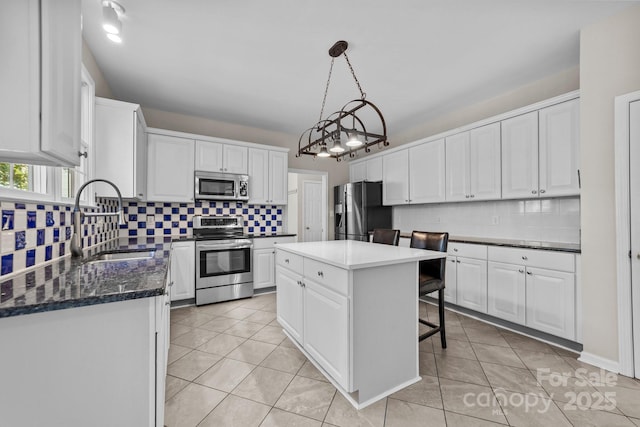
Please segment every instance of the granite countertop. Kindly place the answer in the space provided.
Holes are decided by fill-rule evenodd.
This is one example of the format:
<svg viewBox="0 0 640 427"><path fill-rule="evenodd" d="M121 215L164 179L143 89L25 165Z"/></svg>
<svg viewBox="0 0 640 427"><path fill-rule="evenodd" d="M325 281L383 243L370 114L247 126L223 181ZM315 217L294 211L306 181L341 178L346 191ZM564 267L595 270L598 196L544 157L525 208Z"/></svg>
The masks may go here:
<svg viewBox="0 0 640 427"><path fill-rule="evenodd" d="M544 250L580 253L581 249L580 244L556 242L550 242L526 240L493 238L481 237L461 236L449 235L449 242L480 244L495 246L501 246L521 248ZM401 238L411 238L411 233L401 232Z"/></svg>
<svg viewBox="0 0 640 427"><path fill-rule="evenodd" d="M0 318L104 303L162 295L165 291L166 276L172 238L168 237L150 238L141 237L115 239L87 249L83 258L73 258L68 256L37 267L29 271L0 281ZM102 262L93 262L101 252L124 252L134 250L155 250L153 258Z"/></svg>

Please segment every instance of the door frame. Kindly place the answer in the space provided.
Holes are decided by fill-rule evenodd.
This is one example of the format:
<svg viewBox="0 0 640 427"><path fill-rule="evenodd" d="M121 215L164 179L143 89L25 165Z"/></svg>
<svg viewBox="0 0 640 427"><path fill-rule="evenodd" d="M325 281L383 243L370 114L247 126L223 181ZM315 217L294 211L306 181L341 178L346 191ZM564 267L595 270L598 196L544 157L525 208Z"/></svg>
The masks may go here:
<svg viewBox="0 0 640 427"><path fill-rule="evenodd" d="M328 237L328 172L326 171L311 170L303 169L289 168L287 173L308 174L313 175L317 175L321 176L321 184L322 182L321 192L322 204L321 202L322 210L321 214L322 220L322 241L326 241ZM288 215L295 214L288 211ZM298 218L299 222L300 224L300 218Z"/></svg>
<svg viewBox="0 0 640 427"><path fill-rule="evenodd" d="M630 219L630 126L630 102L640 101L640 90L615 97L615 115L614 120L615 140L615 181L616 213L616 259L618 310L618 334L619 354L618 369L621 374L632 377L636 376L634 365L633 325L633 310L631 274L631 259L629 255L631 249L630 232L631 234Z"/></svg>

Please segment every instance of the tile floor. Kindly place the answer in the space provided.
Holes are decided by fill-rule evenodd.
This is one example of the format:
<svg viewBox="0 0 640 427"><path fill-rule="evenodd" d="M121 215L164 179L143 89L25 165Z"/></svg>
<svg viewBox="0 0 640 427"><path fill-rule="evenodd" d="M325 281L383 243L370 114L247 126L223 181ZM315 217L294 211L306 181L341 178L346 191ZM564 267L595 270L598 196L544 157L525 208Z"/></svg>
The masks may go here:
<svg viewBox="0 0 640 427"><path fill-rule="evenodd" d="M171 313L171 340L166 391L165 422L167 426L271 427L280 426L388 426L492 426L501 425L524 426L640 426L640 381L608 373L577 361L576 354L484 323L447 310L447 350L441 349L438 335L420 343L420 373L423 380L357 412L295 347L282 332L276 320L275 293L249 299L203 306L174 309ZM421 312L437 320L436 307L421 303Z"/></svg>

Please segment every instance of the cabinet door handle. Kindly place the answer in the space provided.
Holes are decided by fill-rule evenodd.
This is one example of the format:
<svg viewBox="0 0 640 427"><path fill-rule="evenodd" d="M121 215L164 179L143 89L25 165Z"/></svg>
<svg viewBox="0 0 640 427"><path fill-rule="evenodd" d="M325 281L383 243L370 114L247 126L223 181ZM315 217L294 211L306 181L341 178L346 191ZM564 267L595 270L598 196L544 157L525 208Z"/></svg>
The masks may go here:
<svg viewBox="0 0 640 427"><path fill-rule="evenodd" d="M84 152L78 151L78 156L80 157L84 157L86 159L88 155L88 152L86 151Z"/></svg>
<svg viewBox="0 0 640 427"><path fill-rule="evenodd" d="M524 273L524 270L522 269L517 270L520 272L518 273Z"/></svg>
<svg viewBox="0 0 640 427"><path fill-rule="evenodd" d="M465 195L465 198L469 199L467 198L471 197L469 195Z"/></svg>
<svg viewBox="0 0 640 427"><path fill-rule="evenodd" d="M459 250L456 248L453 249L455 253L456 252Z"/></svg>
<svg viewBox="0 0 640 427"><path fill-rule="evenodd" d="M454 259L451 260L452 263L456 263L456 260Z"/></svg>
<svg viewBox="0 0 640 427"><path fill-rule="evenodd" d="M300 283L302 287L306 287L305 283L301 281Z"/></svg>
<svg viewBox="0 0 640 427"><path fill-rule="evenodd" d="M317 275L320 277L324 277L323 275L323 271L318 271Z"/></svg>
<svg viewBox="0 0 640 427"><path fill-rule="evenodd" d="M460 263L460 261L458 260L455 262Z"/></svg>
<svg viewBox="0 0 640 427"><path fill-rule="evenodd" d="M532 272L528 271L527 272L528 275L532 275Z"/></svg>
<svg viewBox="0 0 640 427"><path fill-rule="evenodd" d="M289 259L285 259L284 262L287 264L289 264L290 260L289 262Z"/></svg>
<svg viewBox="0 0 640 427"><path fill-rule="evenodd" d="M528 260L527 256L522 256L522 260L526 260L524 261Z"/></svg>
<svg viewBox="0 0 640 427"><path fill-rule="evenodd" d="M547 190L541 189L540 192L540 194L544 194L546 191Z"/></svg>
<svg viewBox="0 0 640 427"><path fill-rule="evenodd" d="M532 190L532 194L537 194L537 191L536 190Z"/></svg>

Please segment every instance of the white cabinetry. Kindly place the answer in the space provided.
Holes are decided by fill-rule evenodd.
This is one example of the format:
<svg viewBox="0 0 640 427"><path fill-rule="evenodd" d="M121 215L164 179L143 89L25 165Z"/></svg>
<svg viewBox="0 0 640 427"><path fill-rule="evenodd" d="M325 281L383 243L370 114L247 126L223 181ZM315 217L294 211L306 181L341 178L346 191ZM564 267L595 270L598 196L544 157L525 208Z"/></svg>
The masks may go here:
<svg viewBox="0 0 640 427"><path fill-rule="evenodd" d="M456 266L457 262L457 256L447 256L446 260L445 281L444 297L445 301L454 304L457 302L456 295L457 297L457 270Z"/></svg>
<svg viewBox="0 0 640 427"><path fill-rule="evenodd" d="M276 205L283 205L287 204L288 194L288 156L287 152L253 148L249 148L248 157L249 183L249 203L254 204L259 204L270 203Z"/></svg>
<svg viewBox="0 0 640 427"><path fill-rule="evenodd" d="M291 243L295 241L295 237L291 236L284 237L275 237L253 238L253 277L254 289L265 288L275 286L275 245L279 243Z"/></svg>
<svg viewBox="0 0 640 427"><path fill-rule="evenodd" d="M146 168L147 158L146 124L139 105L103 98L96 98L95 121L95 177L111 181L118 187L123 197L145 199L147 174ZM115 196L113 188L107 184L96 183L94 189L99 196Z"/></svg>
<svg viewBox="0 0 640 427"><path fill-rule="evenodd" d="M183 202L190 202L194 200L194 140L172 136L149 133L148 138L148 185L147 200L152 201Z"/></svg>
<svg viewBox="0 0 640 427"><path fill-rule="evenodd" d="M440 202L445 200L445 147L444 138L388 154L383 156L383 205L389 205Z"/></svg>
<svg viewBox="0 0 640 427"><path fill-rule="evenodd" d="M502 121L502 198L522 198L579 195L578 169L579 155L579 101L575 99Z"/></svg>
<svg viewBox="0 0 640 427"><path fill-rule="evenodd" d="M445 286L448 287L450 282L455 277L456 304L464 307L484 313L487 313L487 246L481 245L458 243L449 243L448 248L447 276L445 278ZM449 270L455 268L455 273ZM452 261L455 258L455 267Z"/></svg>
<svg viewBox="0 0 640 427"><path fill-rule="evenodd" d="M80 164L80 121L81 23L81 0L11 0L2 4L3 9L0 19L0 34L4 42L0 46L0 55L3 59L2 74L0 81L0 160L19 163L44 164L58 166L76 166Z"/></svg>
<svg viewBox="0 0 640 427"><path fill-rule="evenodd" d="M248 170L248 149L244 146L214 142L196 140L196 148L195 159L195 169L202 171L219 172L241 174L247 174Z"/></svg>
<svg viewBox="0 0 640 427"><path fill-rule="evenodd" d="M297 342L303 343L303 328L304 298L302 284L302 257L292 254L281 252L276 253L277 301L277 320Z"/></svg>
<svg viewBox="0 0 640 427"><path fill-rule="evenodd" d="M378 156L362 161L355 162L350 164L350 182L369 181L383 181L383 156Z"/></svg>
<svg viewBox="0 0 640 427"><path fill-rule="evenodd" d="M195 298L195 241L185 241L181 242L177 241L172 243L171 248L171 266L170 277L172 285L170 295L172 301L182 300Z"/></svg>
<svg viewBox="0 0 640 427"><path fill-rule="evenodd" d="M572 340L576 339L575 276L575 258L573 254L554 251L545 251L491 246L489 250L489 314L545 332Z"/></svg>

